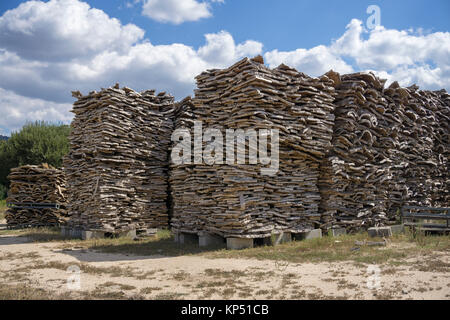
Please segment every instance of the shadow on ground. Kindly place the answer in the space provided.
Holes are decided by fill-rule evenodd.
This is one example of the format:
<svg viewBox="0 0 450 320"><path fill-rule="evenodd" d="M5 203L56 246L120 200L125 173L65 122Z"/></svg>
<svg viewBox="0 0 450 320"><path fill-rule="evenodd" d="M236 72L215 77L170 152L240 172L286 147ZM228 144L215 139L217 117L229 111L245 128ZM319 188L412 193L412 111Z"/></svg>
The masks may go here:
<svg viewBox="0 0 450 320"><path fill-rule="evenodd" d="M182 245L174 241L173 237L158 239L146 238L136 241L125 239L109 239L111 240L102 239L96 242L76 243L84 248L73 247L73 248L68 247L61 250L61 253L70 255L81 261L86 262L117 261L155 259L161 259L169 257L192 255L221 250L223 247L218 246L200 247L195 244L188 244Z"/></svg>
<svg viewBox="0 0 450 320"><path fill-rule="evenodd" d="M28 229L23 229L7 230L9 229L0 230L0 245L17 244L23 244L33 242L37 242L41 243L59 241L70 240L60 235L59 232L56 232L56 229L38 228L32 228Z"/></svg>
<svg viewBox="0 0 450 320"><path fill-rule="evenodd" d="M22 236L0 236L0 248L4 245L13 245L29 243L33 242L33 241L26 237Z"/></svg>
<svg viewBox="0 0 450 320"><path fill-rule="evenodd" d="M225 248L225 243L221 246L199 247L197 243L181 244L174 241L174 238L170 231L166 230L156 236L142 238L135 240L127 238L109 238L84 240L65 237L61 235L59 230L54 228L35 228L37 229L5 230L0 232L0 248L4 245L11 245L37 243L55 243L55 252L70 255L81 261L89 262L139 260L146 259L157 259L167 257L172 257L190 255L216 251Z"/></svg>

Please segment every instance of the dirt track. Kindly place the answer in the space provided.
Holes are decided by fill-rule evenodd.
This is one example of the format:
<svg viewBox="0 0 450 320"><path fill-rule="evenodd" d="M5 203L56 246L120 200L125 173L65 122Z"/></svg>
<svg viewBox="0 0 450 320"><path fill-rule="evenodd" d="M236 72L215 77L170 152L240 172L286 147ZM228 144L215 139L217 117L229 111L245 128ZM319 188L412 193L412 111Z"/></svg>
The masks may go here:
<svg viewBox="0 0 450 320"><path fill-rule="evenodd" d="M14 236L0 236L0 264L1 284L28 284L33 287L46 289L56 295L64 294L70 298L96 297L101 298L194 299L224 298L229 299L408 299L450 299L450 275L446 271L436 272L420 271L410 266L380 266L380 289L368 289L367 284L370 274L367 273L367 266L361 266L351 262L339 263L284 263L267 260L235 259L210 259L200 255L171 257L157 256L134 256L122 254L111 254L95 252L78 247L63 249L60 242L30 243L27 238ZM80 290L69 290L67 286L68 277L72 275L66 269L71 266L81 267L80 280ZM444 264L449 264L449 255L437 254L433 257Z"/></svg>

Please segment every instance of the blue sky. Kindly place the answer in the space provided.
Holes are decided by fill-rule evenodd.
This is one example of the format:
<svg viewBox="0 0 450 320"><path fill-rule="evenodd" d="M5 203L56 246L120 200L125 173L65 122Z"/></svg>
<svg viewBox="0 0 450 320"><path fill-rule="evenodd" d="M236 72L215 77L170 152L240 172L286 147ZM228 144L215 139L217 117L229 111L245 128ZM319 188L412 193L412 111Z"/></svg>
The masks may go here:
<svg viewBox="0 0 450 320"><path fill-rule="evenodd" d="M450 31L450 0L390 0L384 1L346 0L342 1L330 0L282 0L278 1L266 0L227 0L223 3L212 3L212 9L213 17L179 25L154 21L142 15L142 6L135 5L131 8L126 7L127 1L132 4L133 0L87 0L92 7L101 9L111 17L116 17L124 24L133 23L145 30L150 40L155 44L167 44L179 42L196 47L204 43L204 34L226 30L231 33L237 42L253 39L262 42L267 50L277 49L282 50L291 50L301 47L308 48L322 44L326 44L339 37L351 19L356 18L362 20L367 20L366 8L374 3L380 7L382 15L382 26L402 30L410 28L422 28L429 31ZM26 1L14 0L1 0L0 5L0 15L7 10L16 8L19 4Z"/></svg>
<svg viewBox="0 0 450 320"><path fill-rule="evenodd" d="M124 24L133 23L144 29L153 44L169 44L175 42L179 42L196 47L204 43L203 34L225 30L229 31L234 37L237 42L253 39L262 42L267 50L277 49L282 50L291 50L301 47L307 48L327 43L339 37L351 19L356 18L362 20L367 20L366 8L373 3L380 6L383 26L401 30L411 28L420 28L431 31L450 31L450 0L395 0L382 1L346 0L342 1L330 0L317 1L313 0L283 0L279 1L263 0L227 0L223 3L212 3L213 17L193 22L176 25L154 21L142 15L142 6L136 5L130 9L125 6L127 1L119 0L87 0L92 7L103 9L109 16L119 18ZM1 0L0 5L0 14L7 10L16 8L22 1Z"/></svg>
<svg viewBox="0 0 450 320"><path fill-rule="evenodd" d="M19 129L27 120L43 120L71 122L71 89L85 92L118 83L140 90L151 88L170 91L178 100L189 94L195 86L194 76L207 68L226 67L245 56L263 55L268 66L273 67L283 62L313 76L317 76L331 69L344 73L370 70L391 82L396 81L405 86L415 83L426 89L450 88L450 40L449 25L450 1L363 1L359 0L327 1L211 0L86 0L16 1L1 0L0 8L0 110L5 116L0 121L0 135ZM380 7L381 25L374 29L369 28L367 21L370 15L365 11L370 4Z"/></svg>

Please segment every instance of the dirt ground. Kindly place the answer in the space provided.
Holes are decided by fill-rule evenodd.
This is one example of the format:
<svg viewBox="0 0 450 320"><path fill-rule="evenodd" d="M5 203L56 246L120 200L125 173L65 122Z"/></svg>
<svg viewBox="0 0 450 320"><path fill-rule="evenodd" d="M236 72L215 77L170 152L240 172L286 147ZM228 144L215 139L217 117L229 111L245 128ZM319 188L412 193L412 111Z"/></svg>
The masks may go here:
<svg viewBox="0 0 450 320"><path fill-rule="evenodd" d="M184 255L169 257L160 255L142 256L123 254L97 252L76 244L72 247L57 241L40 243L32 242L26 237L14 235L0 235L0 285L9 285L13 291L24 286L44 290L48 298L81 299L85 298L113 299L117 298L142 299L450 299L450 274L448 270L450 259L448 252L437 252L432 254L433 264L438 267L428 270L416 266L415 262L420 261L423 257L409 257L409 264L370 266L349 261L339 262L297 263L278 261L241 258L213 258L203 255Z"/></svg>

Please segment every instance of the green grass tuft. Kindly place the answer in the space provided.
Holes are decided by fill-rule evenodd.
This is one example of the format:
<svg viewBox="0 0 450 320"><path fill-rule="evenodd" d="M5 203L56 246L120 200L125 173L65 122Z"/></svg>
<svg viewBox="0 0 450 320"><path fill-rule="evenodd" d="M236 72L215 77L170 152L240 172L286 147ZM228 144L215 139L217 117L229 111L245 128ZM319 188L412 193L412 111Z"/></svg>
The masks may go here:
<svg viewBox="0 0 450 320"><path fill-rule="evenodd" d="M0 220L1 222L4 218L5 220L5 213L7 209L6 202L6 200L0 200Z"/></svg>

